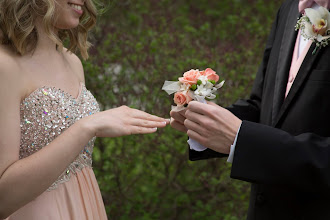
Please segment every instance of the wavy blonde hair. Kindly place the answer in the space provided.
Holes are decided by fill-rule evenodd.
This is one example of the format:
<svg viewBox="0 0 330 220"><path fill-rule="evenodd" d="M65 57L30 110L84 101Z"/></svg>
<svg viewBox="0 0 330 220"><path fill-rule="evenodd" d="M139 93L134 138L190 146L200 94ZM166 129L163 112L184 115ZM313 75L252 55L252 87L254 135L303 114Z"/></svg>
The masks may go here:
<svg viewBox="0 0 330 220"><path fill-rule="evenodd" d="M0 25L1 33L0 37L1 43L11 45L15 51L22 55L35 50L38 39L38 34L36 28L36 19L39 17L43 17L43 24L46 33L50 39L54 41L59 49L63 50L63 41L69 38L69 43L68 50L72 52L76 52L79 50L83 59L88 59L88 50L91 45L88 39L89 30L96 25L97 10L92 0L85 0L83 16L81 16L79 25L76 28L68 30L60 30L58 35L54 32L53 27L54 23L57 19L55 14L56 0L0 0Z"/></svg>

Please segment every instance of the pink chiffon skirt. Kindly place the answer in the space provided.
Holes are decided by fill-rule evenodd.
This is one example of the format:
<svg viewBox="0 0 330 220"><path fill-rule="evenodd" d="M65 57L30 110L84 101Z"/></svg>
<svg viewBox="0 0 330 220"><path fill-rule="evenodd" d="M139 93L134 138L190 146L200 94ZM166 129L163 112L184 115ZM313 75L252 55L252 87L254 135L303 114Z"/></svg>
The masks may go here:
<svg viewBox="0 0 330 220"><path fill-rule="evenodd" d="M46 191L34 200L18 210L5 220L106 220L107 218L104 205L98 184L92 169L93 168L85 167L75 175L73 175L69 181L58 185L58 188L51 191Z"/></svg>

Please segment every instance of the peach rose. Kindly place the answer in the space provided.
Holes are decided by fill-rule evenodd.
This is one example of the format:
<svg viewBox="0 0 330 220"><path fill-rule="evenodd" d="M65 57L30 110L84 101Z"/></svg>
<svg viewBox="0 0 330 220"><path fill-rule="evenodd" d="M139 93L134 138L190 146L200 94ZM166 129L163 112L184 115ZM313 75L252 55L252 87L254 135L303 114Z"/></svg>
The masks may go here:
<svg viewBox="0 0 330 220"><path fill-rule="evenodd" d="M200 72L197 70L193 70L193 69L184 73L183 77L180 77L179 80L181 83L190 84L188 85L196 84L198 80L199 75L200 77Z"/></svg>
<svg viewBox="0 0 330 220"><path fill-rule="evenodd" d="M174 99L175 104L180 105L178 106L182 106L189 103L192 99L187 93L183 92L177 92L176 94L175 92Z"/></svg>
<svg viewBox="0 0 330 220"><path fill-rule="evenodd" d="M219 76L217 75L215 71L210 68L205 69L207 70L201 72L201 75L208 76L206 77L210 80L214 80L215 82L219 81Z"/></svg>

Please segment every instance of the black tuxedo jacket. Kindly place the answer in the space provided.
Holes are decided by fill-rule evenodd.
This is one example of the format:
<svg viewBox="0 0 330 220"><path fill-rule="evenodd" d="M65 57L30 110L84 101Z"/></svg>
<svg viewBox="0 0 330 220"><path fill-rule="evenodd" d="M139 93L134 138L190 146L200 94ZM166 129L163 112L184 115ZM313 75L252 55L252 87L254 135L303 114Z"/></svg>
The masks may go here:
<svg viewBox="0 0 330 220"><path fill-rule="evenodd" d="M237 141L231 173L231 177L252 183L248 220L268 220L305 219L309 220L330 219L330 65L330 46L321 48L313 56L312 52L315 48L315 42L310 48L302 64L295 80L287 97L285 99L285 92L297 33L295 25L300 14L298 10L298 0L287 0L282 5L278 13L265 48L263 60L256 77L250 99L246 100L240 100L227 109L243 120ZM190 160L196 160L224 156L209 149L203 152L190 151Z"/></svg>

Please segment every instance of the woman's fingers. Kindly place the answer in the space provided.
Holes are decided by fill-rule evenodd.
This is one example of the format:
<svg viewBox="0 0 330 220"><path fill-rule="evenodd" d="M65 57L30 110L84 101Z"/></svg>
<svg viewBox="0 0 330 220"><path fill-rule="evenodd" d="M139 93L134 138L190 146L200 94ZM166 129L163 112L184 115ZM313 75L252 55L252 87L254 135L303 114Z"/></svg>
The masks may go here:
<svg viewBox="0 0 330 220"><path fill-rule="evenodd" d="M144 119L144 120L160 122L166 122L167 125L169 122L169 120L153 115L150 114L142 111L141 110L133 109L132 110L132 115L130 115L134 118Z"/></svg>
<svg viewBox="0 0 330 220"><path fill-rule="evenodd" d="M130 133L133 134L148 134L153 133L157 131L157 128L151 128L136 126L132 126L130 130Z"/></svg>
<svg viewBox="0 0 330 220"><path fill-rule="evenodd" d="M143 127L148 128L157 128L155 127L161 128L166 126L167 125L167 121L166 123L165 119L162 121L156 121L143 119L137 118L133 118L129 120L129 124L133 126Z"/></svg>

